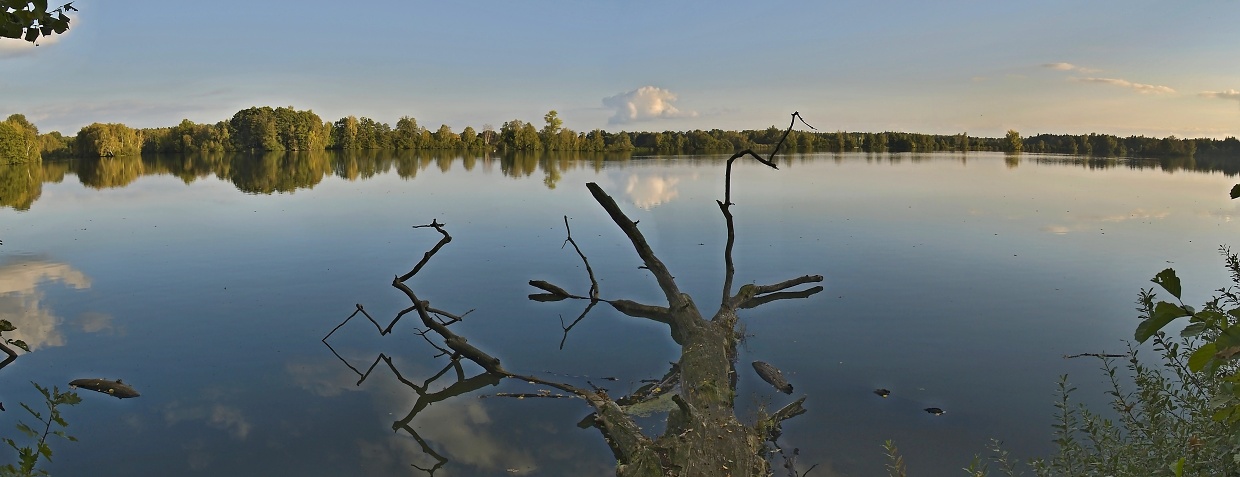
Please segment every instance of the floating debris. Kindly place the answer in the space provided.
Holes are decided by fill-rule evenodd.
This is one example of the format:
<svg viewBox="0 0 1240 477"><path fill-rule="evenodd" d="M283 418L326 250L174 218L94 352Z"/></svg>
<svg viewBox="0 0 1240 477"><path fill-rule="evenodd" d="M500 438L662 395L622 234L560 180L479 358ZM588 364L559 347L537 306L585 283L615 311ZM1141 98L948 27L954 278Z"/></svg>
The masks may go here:
<svg viewBox="0 0 1240 477"><path fill-rule="evenodd" d="M890 394L889 390L882 388L880 388L873 391L874 393L875 394L883 398L887 398Z"/></svg>
<svg viewBox="0 0 1240 477"><path fill-rule="evenodd" d="M68 384L72 387L78 387L110 395L120 399L137 397L141 395L132 387L124 383L120 379L114 380L93 378L89 379L75 379Z"/></svg>
<svg viewBox="0 0 1240 477"><path fill-rule="evenodd" d="M937 415L941 415L945 413L945 411L939 408L935 407L930 407L924 409L926 412L937 416Z"/></svg>
<svg viewBox="0 0 1240 477"><path fill-rule="evenodd" d="M765 381L769 383L782 392L787 394L791 394L793 390L792 386L783 376L780 370L769 364L761 361L754 361L752 364L758 375Z"/></svg>

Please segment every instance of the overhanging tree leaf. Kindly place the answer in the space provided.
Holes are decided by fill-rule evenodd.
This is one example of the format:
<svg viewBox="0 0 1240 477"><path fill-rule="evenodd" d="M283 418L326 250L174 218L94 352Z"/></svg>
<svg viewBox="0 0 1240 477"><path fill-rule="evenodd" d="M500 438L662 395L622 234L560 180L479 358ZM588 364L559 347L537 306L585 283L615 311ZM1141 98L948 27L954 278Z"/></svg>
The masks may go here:
<svg viewBox="0 0 1240 477"><path fill-rule="evenodd" d="M1193 323L1185 327L1181 332L1181 337L1189 337L1196 336L1200 334L1208 328L1208 324L1203 322L1196 322L1198 323Z"/></svg>
<svg viewBox="0 0 1240 477"><path fill-rule="evenodd" d="M1177 299L1181 298L1181 288L1180 281L1176 275L1174 269L1167 268L1155 276L1151 281L1157 284L1177 298Z"/></svg>
<svg viewBox="0 0 1240 477"><path fill-rule="evenodd" d="M1209 362L1213 359L1217 349L1214 343L1207 343L1197 350L1193 352L1188 361L1189 368L1196 372L1202 371Z"/></svg>
<svg viewBox="0 0 1240 477"><path fill-rule="evenodd" d="M1143 321L1136 329L1135 338L1138 342L1144 342L1176 318L1190 315L1182 307L1166 302L1158 302L1154 312L1150 318Z"/></svg>

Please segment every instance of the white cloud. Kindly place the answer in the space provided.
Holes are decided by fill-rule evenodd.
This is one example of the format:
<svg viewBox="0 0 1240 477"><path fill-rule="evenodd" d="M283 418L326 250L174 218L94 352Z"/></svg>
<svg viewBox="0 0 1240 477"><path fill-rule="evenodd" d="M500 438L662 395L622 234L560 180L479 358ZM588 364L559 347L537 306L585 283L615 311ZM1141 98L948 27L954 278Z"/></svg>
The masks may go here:
<svg viewBox="0 0 1240 477"><path fill-rule="evenodd" d="M1107 84L1122 87L1129 88L1141 93L1145 93L1166 94L1175 93L1175 90L1167 86L1135 83L1122 79L1112 78L1084 77L1082 78L1071 78L1075 81Z"/></svg>
<svg viewBox="0 0 1240 477"><path fill-rule="evenodd" d="M626 193L637 207L644 209L649 209L672 200L678 196L677 186L680 178L653 176L641 178L636 175L630 175L626 187Z"/></svg>
<svg viewBox="0 0 1240 477"><path fill-rule="evenodd" d="M602 99L604 107L615 110L615 114L608 120L609 124L621 124L659 119L690 117L696 117L698 113L690 111L681 111L671 104L677 100L677 96L671 91L653 86L644 86L635 90Z"/></svg>
<svg viewBox="0 0 1240 477"><path fill-rule="evenodd" d="M64 263L54 263L32 258L21 258L0 265L0 318L10 321L17 329L5 334L5 338L23 340L34 350L45 347L64 346L64 337L60 329L63 321L42 303L43 294L39 289L40 283L59 282L76 289L90 288L90 280L81 272Z"/></svg>
<svg viewBox="0 0 1240 477"><path fill-rule="evenodd" d="M1056 63L1050 63L1041 65L1042 67L1062 71L1074 71L1084 73L1091 73L1099 71L1099 70L1087 68L1064 62L1060 62Z"/></svg>
<svg viewBox="0 0 1240 477"><path fill-rule="evenodd" d="M1240 91L1233 89L1228 89L1228 90L1216 92L1214 91L1208 91L1199 93L1199 97L1210 98L1214 98L1228 100L1235 100L1240 101Z"/></svg>

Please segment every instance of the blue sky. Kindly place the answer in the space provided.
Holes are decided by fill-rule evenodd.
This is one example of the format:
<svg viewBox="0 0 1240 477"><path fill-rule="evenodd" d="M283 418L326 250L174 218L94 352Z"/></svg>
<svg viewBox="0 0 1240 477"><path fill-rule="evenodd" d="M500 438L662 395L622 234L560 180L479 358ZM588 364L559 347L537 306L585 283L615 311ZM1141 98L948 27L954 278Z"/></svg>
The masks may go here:
<svg viewBox="0 0 1240 477"><path fill-rule="evenodd" d="M134 127L172 126L184 119L212 124L250 106L290 106L313 110L329 122L351 114L392 124L407 114L427 128L499 125L514 118L542 124L542 115L555 108L568 128L622 130L750 129L781 125L795 109L820 130L897 131L998 136L1009 128L1025 133L1097 133L1224 138L1240 132L1240 1L907 1L586 1L360 2L229 0L182 2L77 0L70 32L34 47L0 39L0 115L23 113L44 132L58 130L70 135L91 122L121 122Z"/></svg>

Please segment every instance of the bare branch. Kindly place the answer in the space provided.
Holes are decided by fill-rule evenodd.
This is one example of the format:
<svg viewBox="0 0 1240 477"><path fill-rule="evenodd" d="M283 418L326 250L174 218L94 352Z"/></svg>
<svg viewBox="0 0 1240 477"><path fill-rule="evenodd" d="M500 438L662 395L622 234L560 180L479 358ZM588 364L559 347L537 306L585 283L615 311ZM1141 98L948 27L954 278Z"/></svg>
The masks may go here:
<svg viewBox="0 0 1240 477"><path fill-rule="evenodd" d="M592 300L575 320L570 324L564 327L562 316L561 319L561 324L563 331L562 339L559 345L559 349L563 351L569 331L585 318L587 315L598 302L599 301Z"/></svg>
<svg viewBox="0 0 1240 477"><path fill-rule="evenodd" d="M618 311L628 316L651 319L658 322L670 324L672 319L672 311L668 308L643 304L629 300L601 300L606 302Z"/></svg>
<svg viewBox="0 0 1240 477"><path fill-rule="evenodd" d="M822 275L806 275L770 285L754 285L754 294L759 295L779 291L799 285L809 283L820 282L824 279Z"/></svg>
<svg viewBox="0 0 1240 477"><path fill-rule="evenodd" d="M452 237L448 234L444 228L445 224L438 223L437 220L433 220L431 224L413 226L413 228L426 228L428 227L436 229L443 237L432 249L424 253L423 257L415 266L412 270L398 279L403 282L407 280L416 274L441 248L452 240Z"/></svg>
<svg viewBox="0 0 1240 477"><path fill-rule="evenodd" d="M564 218L567 236L564 244L571 244L583 262L587 272L591 285L589 296L591 300L597 300L599 295L599 287L592 269L586 257L572 237L567 214Z"/></svg>
<svg viewBox="0 0 1240 477"><path fill-rule="evenodd" d="M750 309L774 301L789 299L797 299L806 298L823 291L824 287L817 286L802 291L790 292L781 292L773 293L752 298L737 305L738 309Z"/></svg>
<svg viewBox="0 0 1240 477"><path fill-rule="evenodd" d="M717 201L721 211L725 218L727 230L727 239L724 256L725 262L725 275L721 302L721 306L729 306L729 300L735 273L733 258L733 250L735 242L735 235L734 218L730 211L730 206L735 204L731 201L731 188L732 166L736 159L748 156L774 169L779 169L774 160L776 155L798 120L807 127L817 130L805 122L798 112L793 112L789 127L784 131L783 135L772 150L770 156L765 159L750 149L745 149L734 154L727 160L725 168L725 196L723 201ZM738 302L732 301L733 306Z"/></svg>
<svg viewBox="0 0 1240 477"><path fill-rule="evenodd" d="M6 358L2 361L0 361L0 368L3 368L15 360L19 356L14 350L10 348L2 341L0 341L0 351L2 351L6 354Z"/></svg>
<svg viewBox="0 0 1240 477"><path fill-rule="evenodd" d="M674 308L678 308L686 302L674 280L673 276L662 262L654 253L635 223L624 214L614 200L601 189L596 183L590 182L587 187L598 203L606 210L613 220L628 237L646 267L655 277L669 304Z"/></svg>

